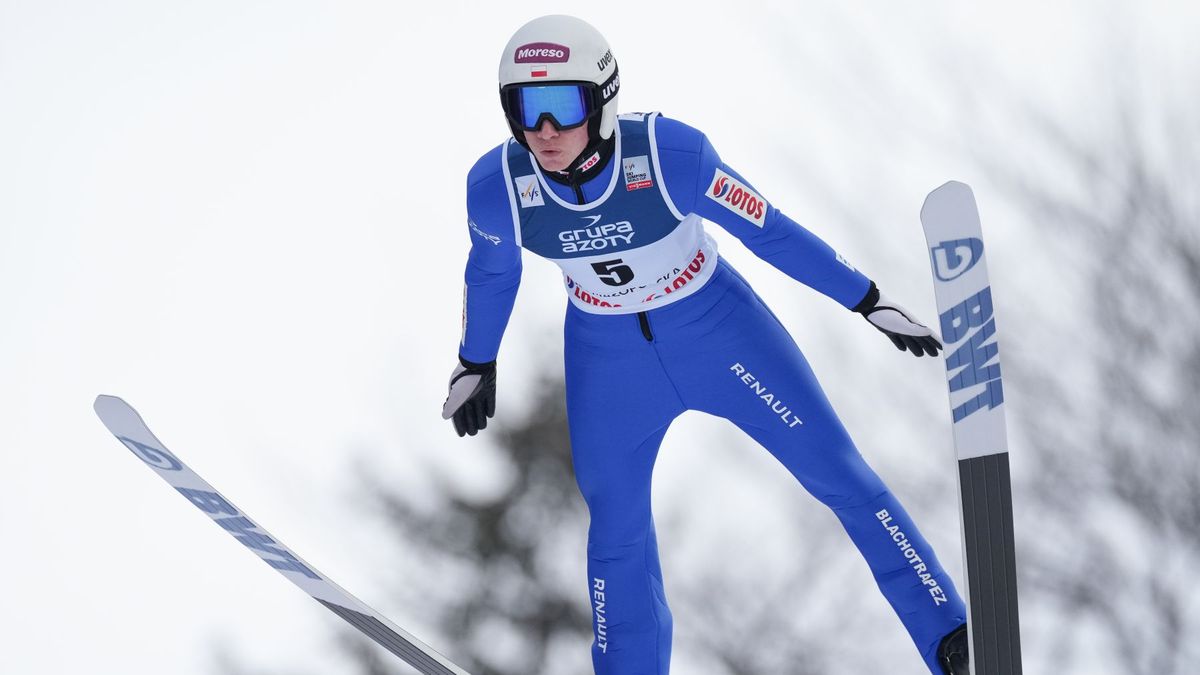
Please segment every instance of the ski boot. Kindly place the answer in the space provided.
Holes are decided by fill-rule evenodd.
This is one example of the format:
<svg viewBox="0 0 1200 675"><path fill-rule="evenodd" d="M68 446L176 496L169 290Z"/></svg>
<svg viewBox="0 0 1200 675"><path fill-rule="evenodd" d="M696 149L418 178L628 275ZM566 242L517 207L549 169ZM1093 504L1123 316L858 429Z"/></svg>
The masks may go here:
<svg viewBox="0 0 1200 675"><path fill-rule="evenodd" d="M946 675L970 675L969 666L969 651L967 626L964 624L944 636L937 650L938 662Z"/></svg>

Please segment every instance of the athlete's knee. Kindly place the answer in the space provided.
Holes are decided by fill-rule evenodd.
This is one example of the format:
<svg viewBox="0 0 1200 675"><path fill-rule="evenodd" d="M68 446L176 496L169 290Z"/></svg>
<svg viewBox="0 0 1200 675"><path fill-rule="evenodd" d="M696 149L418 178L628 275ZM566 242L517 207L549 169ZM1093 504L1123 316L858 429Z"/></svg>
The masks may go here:
<svg viewBox="0 0 1200 675"><path fill-rule="evenodd" d="M631 504L624 508L592 509L588 533L589 547L618 548L641 545L651 538L653 530L653 517L648 504L643 509Z"/></svg>
<svg viewBox="0 0 1200 675"><path fill-rule="evenodd" d="M592 537L587 546L588 559L595 563L608 563L632 560L643 560L645 556L646 536L630 540L620 540L597 537Z"/></svg>
<svg viewBox="0 0 1200 675"><path fill-rule="evenodd" d="M647 504L645 508L649 509L649 478L640 480L631 472L621 472L609 470L581 470L577 467L576 472L577 486L593 518L603 517L607 514L629 509L631 505Z"/></svg>
<svg viewBox="0 0 1200 675"><path fill-rule="evenodd" d="M861 511L865 514L873 511L873 505L878 503L881 497L890 493L885 489L880 492L872 494L828 494L817 496L818 500L832 510L839 518L854 517Z"/></svg>
<svg viewBox="0 0 1200 675"><path fill-rule="evenodd" d="M639 478L631 472L623 474L612 472L602 474L598 473L576 474L577 483L593 521L604 521L627 518L638 520L648 520L651 508L650 477Z"/></svg>
<svg viewBox="0 0 1200 675"><path fill-rule="evenodd" d="M866 475L850 471L819 476L807 475L797 477L805 489L820 502L834 511L840 511L862 507L877 502L880 498L889 493L887 486L872 472Z"/></svg>

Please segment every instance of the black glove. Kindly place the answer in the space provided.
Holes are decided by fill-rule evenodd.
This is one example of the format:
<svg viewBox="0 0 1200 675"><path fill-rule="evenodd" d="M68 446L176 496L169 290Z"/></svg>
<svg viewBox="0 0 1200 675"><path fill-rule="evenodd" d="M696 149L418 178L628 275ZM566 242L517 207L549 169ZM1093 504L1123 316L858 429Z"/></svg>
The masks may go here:
<svg viewBox="0 0 1200 675"><path fill-rule="evenodd" d="M487 419L494 415L496 396L496 361L481 364L470 362L459 356L460 365L456 366L452 373L449 384L449 392L442 411L443 419L453 419L454 428L459 436L469 435L473 436L487 426Z"/></svg>
<svg viewBox="0 0 1200 675"><path fill-rule="evenodd" d="M943 346L931 329L916 321L907 310L892 302L882 295L872 280L866 297L852 310L861 314L874 326L890 338L898 349L911 351L917 357L925 355L936 356Z"/></svg>

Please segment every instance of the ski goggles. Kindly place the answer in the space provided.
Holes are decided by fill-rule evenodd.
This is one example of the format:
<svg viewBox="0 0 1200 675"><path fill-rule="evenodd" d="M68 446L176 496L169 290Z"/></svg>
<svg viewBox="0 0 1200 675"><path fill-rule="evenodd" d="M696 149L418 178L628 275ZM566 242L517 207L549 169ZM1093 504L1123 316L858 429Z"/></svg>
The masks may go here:
<svg viewBox="0 0 1200 675"><path fill-rule="evenodd" d="M525 83L503 87L500 92L503 110L512 124L525 131L537 131L545 121L549 121L557 130L571 129L583 125L605 105L616 93L620 85L616 72L603 85L587 82L556 82L551 84Z"/></svg>

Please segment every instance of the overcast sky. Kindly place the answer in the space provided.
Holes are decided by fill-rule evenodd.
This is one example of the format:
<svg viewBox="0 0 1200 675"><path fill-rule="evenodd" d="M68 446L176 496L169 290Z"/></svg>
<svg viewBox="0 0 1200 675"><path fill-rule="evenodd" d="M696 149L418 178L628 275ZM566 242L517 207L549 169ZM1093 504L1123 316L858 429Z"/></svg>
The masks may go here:
<svg viewBox="0 0 1200 675"><path fill-rule="evenodd" d="M932 317L933 300L917 213L925 193L951 177L972 182L985 205L988 185L964 151L1009 152L1013 146L969 147L951 100L965 81L983 91L1020 92L1088 125L1086 100L1126 53L1140 55L1148 89L1165 88L1196 56L1197 10L1162 2L1009 2L984 10L967 3L687 3L687 14L643 2L498 4L366 2L68 2L0 0L0 420L6 436L0 454L0 573L6 586L0 620L0 670L4 673L211 673L211 645L225 643L256 662L342 673L335 643L311 638L332 629L319 607L215 528L106 434L89 407L96 393L119 394L138 408L165 443L234 502L317 567L403 626L452 654L454 645L431 631L418 608L389 606L386 561L396 548L377 545L350 483L351 461L367 457L399 487L420 492L424 468L438 465L485 490L494 468L470 455L479 439L459 441L437 415L456 353L466 235L463 181L472 162L508 134L494 95L499 51L522 21L545 13L574 12L606 33L622 69L622 110L660 110L706 130L724 157L776 204L834 244L911 309ZM561 369L560 313L565 302L555 267L527 256L524 283L501 357L500 408L518 409L541 371ZM722 249L780 309L838 404L853 397L825 363L860 345L884 355L892 346L720 237ZM945 405L940 373L905 361L890 364L923 383L928 410ZM903 134L922 119L959 145L924 147ZM712 428L713 421L687 418L671 432L663 453ZM881 216L866 232L838 228L847 210ZM955 566L957 535L950 525L930 536ZM994 251L1020 251L998 227L987 231ZM1012 210L993 201L984 226ZM992 274L1018 276L993 253ZM948 430L934 429L938 452L948 453ZM871 250L873 239L899 243L893 250Z"/></svg>

